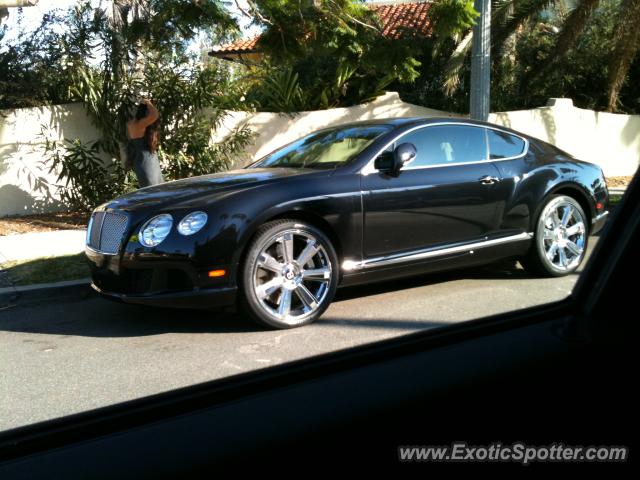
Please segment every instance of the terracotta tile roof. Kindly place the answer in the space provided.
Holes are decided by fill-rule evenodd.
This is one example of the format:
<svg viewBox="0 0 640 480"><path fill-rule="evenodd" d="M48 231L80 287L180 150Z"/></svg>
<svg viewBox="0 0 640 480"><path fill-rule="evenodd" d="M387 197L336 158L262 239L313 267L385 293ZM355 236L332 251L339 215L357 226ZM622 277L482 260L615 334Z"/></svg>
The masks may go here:
<svg viewBox="0 0 640 480"><path fill-rule="evenodd" d="M246 53L254 51L259 38L259 36L254 36L253 38L243 39L236 41L232 43L216 47L214 47L212 52L219 53Z"/></svg>
<svg viewBox="0 0 640 480"><path fill-rule="evenodd" d="M383 28L383 35L393 39L396 39L400 37L404 29L409 29L422 36L429 36L431 33L431 22L428 16L428 12L431 7L431 2L416 2L414 3L399 3L388 5L372 5L372 7L380 17Z"/></svg>
<svg viewBox="0 0 640 480"><path fill-rule="evenodd" d="M370 7L379 15L382 25L382 33L389 38L395 39L400 38L405 29L412 30L418 35L427 36L431 35L431 22L428 16L428 12L431 7L431 2L421 1L423 2L389 3L391 4L372 4ZM232 43L216 47L209 53L214 55L225 54L237 54L248 53L256 51L256 46L260 36L256 36L252 38L239 40Z"/></svg>

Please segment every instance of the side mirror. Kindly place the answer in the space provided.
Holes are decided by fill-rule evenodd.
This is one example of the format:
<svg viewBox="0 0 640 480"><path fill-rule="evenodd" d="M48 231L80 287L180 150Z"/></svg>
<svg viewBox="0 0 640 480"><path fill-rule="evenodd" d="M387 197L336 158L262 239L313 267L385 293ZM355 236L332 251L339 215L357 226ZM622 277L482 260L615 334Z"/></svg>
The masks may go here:
<svg viewBox="0 0 640 480"><path fill-rule="evenodd" d="M416 147L411 143L403 143L398 145L394 151L394 167L396 172L400 170L404 165L416 158L417 152Z"/></svg>
<svg viewBox="0 0 640 480"><path fill-rule="evenodd" d="M374 167L380 171L389 174L397 174L402 167L404 165L412 160L416 157L417 151L414 145L410 143L403 143L396 147L395 151L386 151L379 155L374 162Z"/></svg>
<svg viewBox="0 0 640 480"><path fill-rule="evenodd" d="M377 157L374 162L374 168L382 172L388 172L386 173L393 172L395 165L395 156L393 151L386 150Z"/></svg>

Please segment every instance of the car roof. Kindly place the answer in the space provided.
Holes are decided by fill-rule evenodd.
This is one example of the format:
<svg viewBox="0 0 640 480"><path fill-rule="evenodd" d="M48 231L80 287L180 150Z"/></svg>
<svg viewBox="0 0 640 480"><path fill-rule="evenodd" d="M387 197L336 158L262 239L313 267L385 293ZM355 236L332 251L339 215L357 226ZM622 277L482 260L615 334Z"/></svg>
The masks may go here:
<svg viewBox="0 0 640 480"><path fill-rule="evenodd" d="M368 125L387 125L395 127L402 127L410 125L416 125L445 122L454 123L475 124L479 126L487 126L510 130L510 129L494 124L462 117L430 116L432 117L414 117L392 118L381 118L356 121L338 125L334 125L328 128L345 128Z"/></svg>
<svg viewBox="0 0 640 480"><path fill-rule="evenodd" d="M345 128L369 125L379 125L400 126L412 123L416 123L425 122L431 119L429 118L411 117L401 118L376 118L345 123L344 124L332 125L327 128Z"/></svg>
<svg viewBox="0 0 640 480"><path fill-rule="evenodd" d="M344 128L359 127L370 125L385 125L390 127L394 130L405 129L420 125L427 125L437 123L453 123L468 124L500 130L511 133L531 141L532 137L505 126L484 121L470 119L466 117L457 117L433 116L431 117L414 117L392 118L384 118L370 119L329 126L320 130Z"/></svg>

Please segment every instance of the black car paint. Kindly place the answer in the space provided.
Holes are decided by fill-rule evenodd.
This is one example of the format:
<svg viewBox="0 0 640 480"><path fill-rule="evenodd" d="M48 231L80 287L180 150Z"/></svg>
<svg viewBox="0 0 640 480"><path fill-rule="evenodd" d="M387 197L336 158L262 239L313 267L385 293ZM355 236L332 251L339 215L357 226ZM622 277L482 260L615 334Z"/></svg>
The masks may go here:
<svg viewBox="0 0 640 480"><path fill-rule="evenodd" d="M233 304L238 282L237 273L246 246L259 226L274 218L292 217L310 222L325 231L334 244L341 263L346 259L357 262L369 257L490 239L534 231L534 224L544 198L555 193L573 193L591 220L608 207L608 195L600 167L578 160L550 145L507 128L468 120L431 118L386 120L378 122L394 125L393 130L381 136L348 164L331 170L272 168L250 168L181 180L138 190L100 206L101 210L123 212L130 218L123 246L117 255L106 255L87 248L95 288L106 296L130 302L174 306L215 306ZM395 175L378 172L364 175L359 172L392 140L408 130L443 122L448 123L468 123L511 132L529 141L527 155L515 159L402 171ZM482 249L397 265L358 271L342 271L341 285L350 285L490 262L496 259L526 254L531 241L520 241ZM147 220L160 213L172 214L175 226L186 215L195 210L205 211L209 217L207 225L193 236L181 236L174 227L167 238L155 248L145 247L138 242L137 233ZM143 271L150 273L143 291L120 287L129 276L133 285L140 280L136 275ZM494 185L483 185L477 180L488 173L501 179ZM207 271L224 268L228 273L224 277L208 278ZM599 221L592 232L602 227ZM603 207L596 212L597 202Z"/></svg>

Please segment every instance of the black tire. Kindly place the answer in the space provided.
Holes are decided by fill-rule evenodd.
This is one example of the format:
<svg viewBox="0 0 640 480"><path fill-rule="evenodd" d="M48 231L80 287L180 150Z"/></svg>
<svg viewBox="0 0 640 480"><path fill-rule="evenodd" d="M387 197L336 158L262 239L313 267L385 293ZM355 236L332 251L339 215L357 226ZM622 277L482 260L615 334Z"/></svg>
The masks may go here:
<svg viewBox="0 0 640 480"><path fill-rule="evenodd" d="M588 243L589 227L587 217L579 203L574 198L564 195L553 195L546 200L538 215L535 226L533 243L527 255L519 260L522 266L528 271L537 275L549 277L561 277L572 273L583 263ZM562 262L559 258L559 247L550 259L548 255L547 245L552 244L556 239L544 239L545 231L550 232L548 226L549 216L555 207L556 211L570 205L576 213L571 216L569 227L581 222L584 228L580 246L582 250L581 255L575 255L572 260L565 268L561 268ZM568 240L576 240L579 236L573 236ZM555 264L553 259L559 259ZM569 230L566 225L565 231ZM566 251L563 247L561 250Z"/></svg>
<svg viewBox="0 0 640 480"><path fill-rule="evenodd" d="M307 325L318 319L328 307L334 297L339 277L339 266L337 254L329 238L317 227L301 221L290 219L282 219L269 222L260 227L249 244L239 272L240 298L240 307L255 321L270 328L285 329ZM317 247L317 251L301 266L299 261L303 259Z"/></svg>

